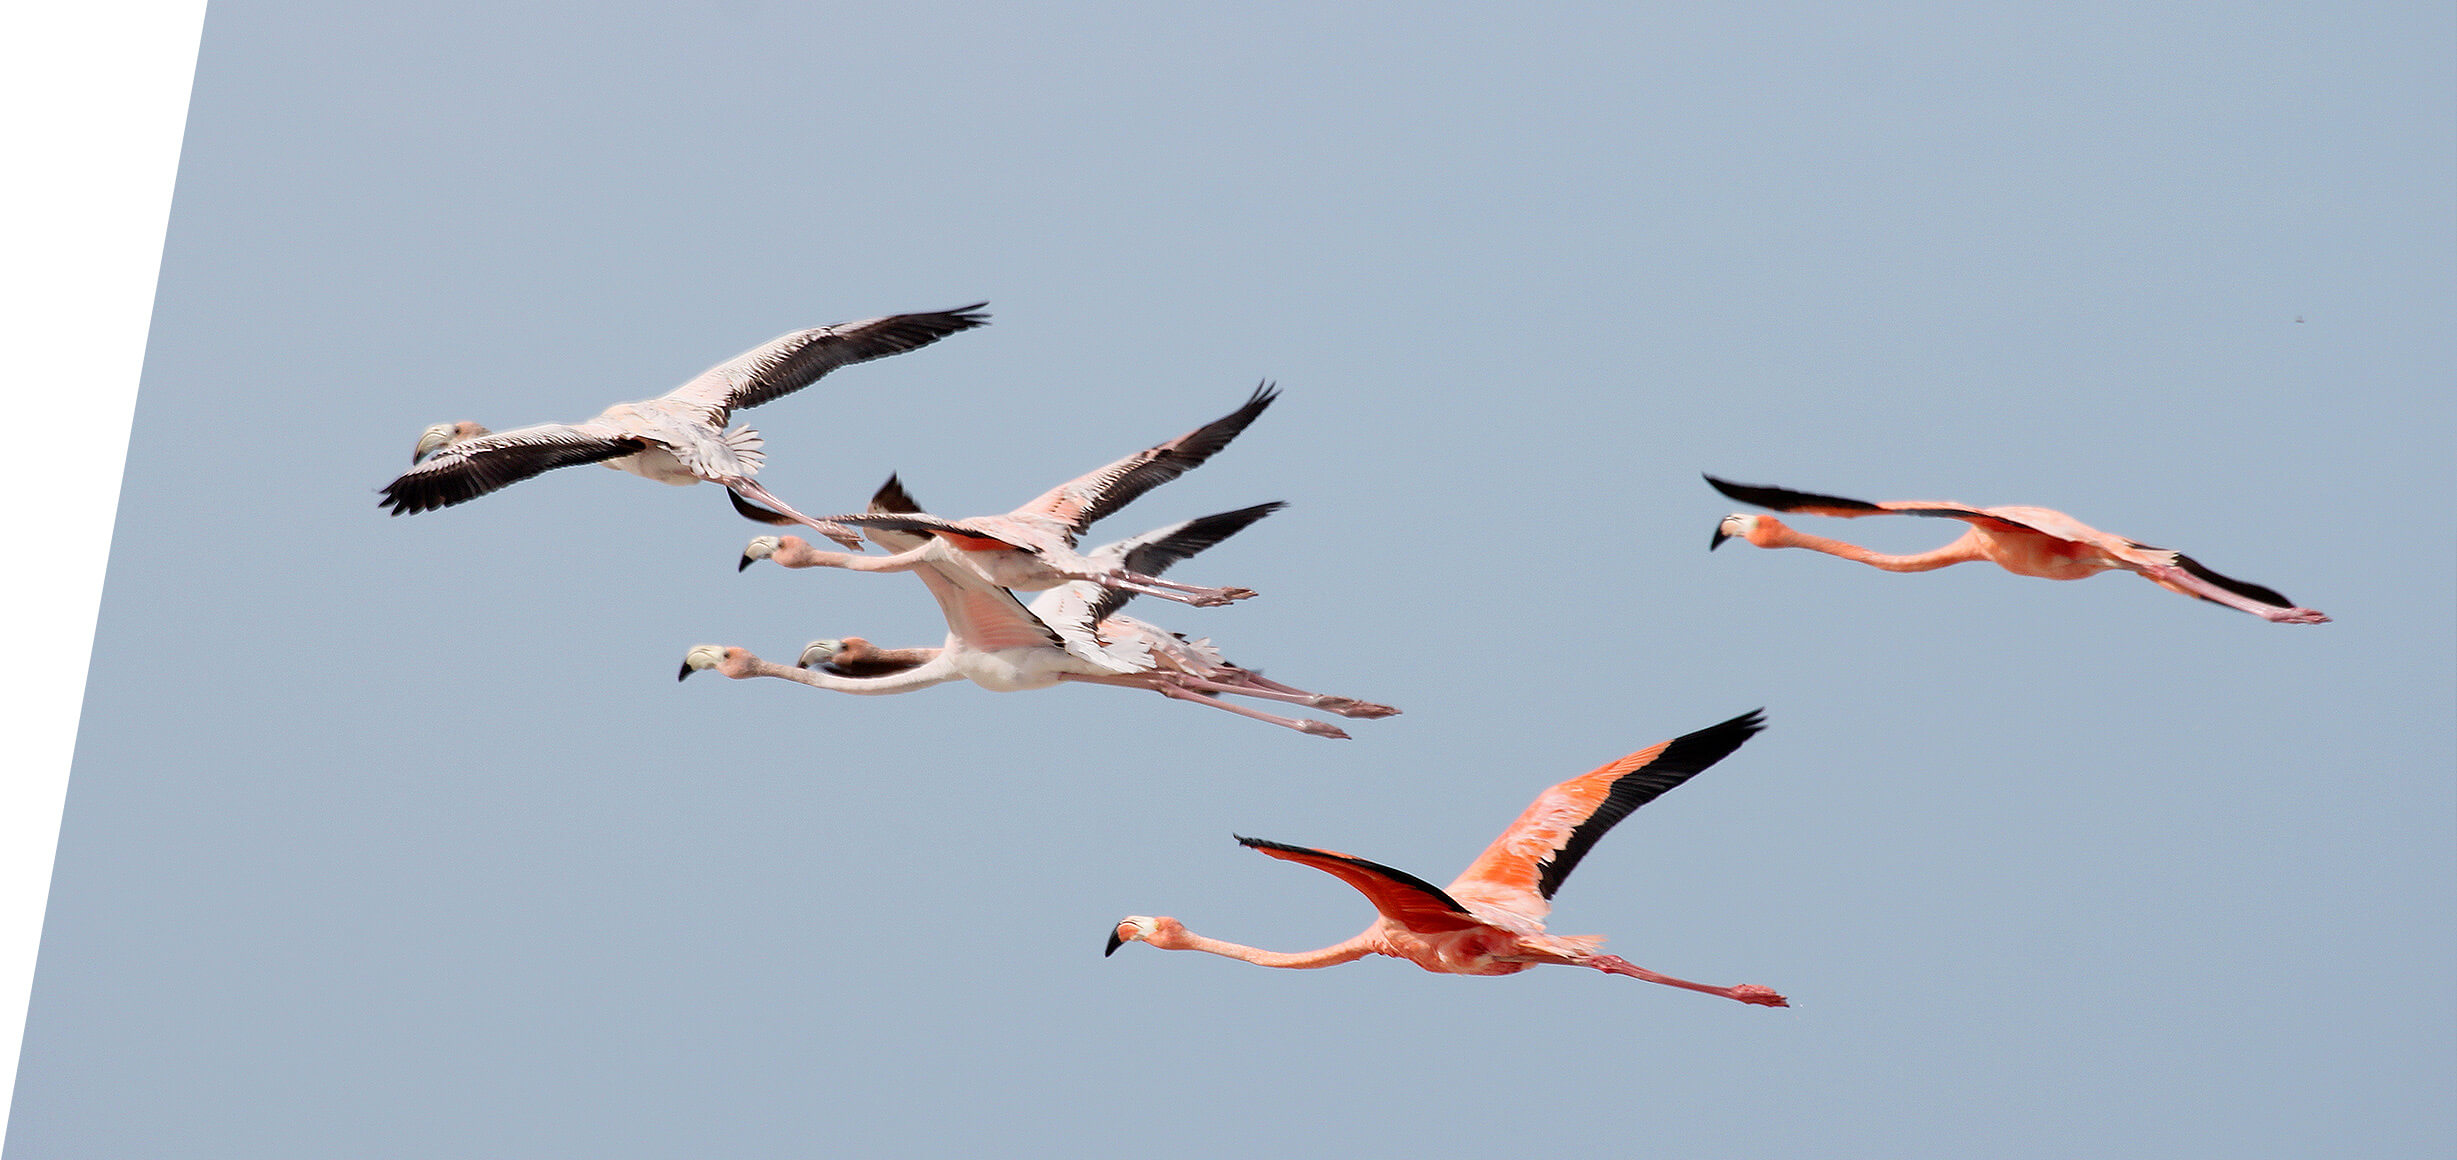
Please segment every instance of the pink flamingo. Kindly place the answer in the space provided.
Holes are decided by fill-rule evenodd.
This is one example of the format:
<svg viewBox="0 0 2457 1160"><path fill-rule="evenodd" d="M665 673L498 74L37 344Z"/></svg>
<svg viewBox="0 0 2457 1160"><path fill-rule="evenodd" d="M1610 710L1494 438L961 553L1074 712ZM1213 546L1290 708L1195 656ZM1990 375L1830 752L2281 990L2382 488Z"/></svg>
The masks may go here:
<svg viewBox="0 0 2457 1160"><path fill-rule="evenodd" d="M882 509L876 501L866 514L825 517L827 523L925 536L951 549L986 581L1005 588L1039 592L1073 581L1086 581L1199 606L1214 606L1255 595L1250 589L1196 587L1165 581L1119 562L1099 562L1074 550L1079 535L1090 525L1162 483L1182 475L1220 451L1269 406L1278 392L1266 381L1234 412L1178 437L1130 455L1056 487L1008 514L950 520L904 506ZM930 558L931 544L920 544L888 556L877 557L817 551L795 537L761 538L747 548L741 566L781 551L789 553L796 567L822 566L869 572L912 571ZM745 517L768 523L789 522L736 499L735 506ZM879 495L902 495L900 482L892 476Z"/></svg>
<svg viewBox="0 0 2457 1160"><path fill-rule="evenodd" d="M1778 511L1850 518L1884 513L1959 519L1972 525L1959 539L1931 551L1909 555L1893 555L1796 531L1770 516L1735 514L1723 518L1710 542L1710 550L1735 537L1764 548L1797 547L1827 553L1893 572L1925 571L1985 559L2017 574L2060 580L2080 579L2108 570L2131 571L2171 591L2236 608L2278 623L2319 624L2331 619L2316 610L2299 607L2278 591L2219 575L2181 553L2155 548L2089 527L2060 512L2037 507L2009 506L1980 509L1948 501L1900 501L1875 503L1730 482L1708 475L1706 481L1729 498Z"/></svg>
<svg viewBox="0 0 2457 1160"><path fill-rule="evenodd" d="M1344 739L1349 735L1327 722L1277 715L1221 700L1222 693L1311 707L1359 719L1395 715L1399 710L1382 705L1291 688L1222 660L1206 641L1191 643L1113 612L1132 595L1080 580L1044 594L1027 609L1005 589L983 579L938 539L921 545L932 554L915 570L940 604L950 629L944 645L936 649L879 649L860 637L813 641L793 667L765 661L743 649L701 644L688 652L677 679L710 668L736 680L765 675L849 694L893 695L961 679L1001 692L1046 688L1066 681L1144 688L1315 736ZM1282 506L1272 503L1187 521L1096 550L1089 558L1154 573L1225 538ZM781 563L798 567L790 549L772 556ZM870 529L873 536L892 538L905 533Z"/></svg>
<svg viewBox="0 0 2457 1160"><path fill-rule="evenodd" d="M469 421L429 426L413 450L413 468L385 486L380 504L396 515L427 511L467 501L554 468L595 462L673 486L709 481L776 509L787 521L806 525L849 547L860 547L860 539L846 528L800 515L751 478L763 464L762 438L748 427L725 428L732 411L768 402L805 387L836 368L913 350L988 321L978 303L949 311L894 315L788 333L716 366L660 398L611 406L593 419L577 424L543 424L496 433Z"/></svg>
<svg viewBox="0 0 2457 1160"><path fill-rule="evenodd" d="M1338 877L1368 897L1381 917L1353 938L1313 951L1282 954L1196 935L1173 917L1128 916L1112 929L1105 955L1134 940L1169 950L1196 950L1270 967L1309 969L1341 964L1373 953L1405 959L1431 972L1470 975L1509 975L1543 963L1583 966L1759 1005L1789 1006L1784 997L1761 985L1711 986L1665 976L1598 952L1601 936L1558 936L1543 930L1553 894L1595 842L1627 814L1722 759L1763 728L1761 712L1755 711L1618 759L1545 791L1446 889L1392 868L1346 854L1237 836L1237 842L1275 858L1311 866Z"/></svg>

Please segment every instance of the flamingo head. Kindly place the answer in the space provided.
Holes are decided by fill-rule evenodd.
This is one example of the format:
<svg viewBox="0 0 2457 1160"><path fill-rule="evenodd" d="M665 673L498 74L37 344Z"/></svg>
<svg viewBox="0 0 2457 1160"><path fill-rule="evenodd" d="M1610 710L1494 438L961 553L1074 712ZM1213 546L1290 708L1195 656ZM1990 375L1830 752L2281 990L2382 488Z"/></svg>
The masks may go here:
<svg viewBox="0 0 2457 1160"><path fill-rule="evenodd" d="M678 674L678 681L685 679L694 672L714 668L720 669L728 661L747 654L742 649L711 645L696 645L688 651Z"/></svg>
<svg viewBox="0 0 2457 1160"><path fill-rule="evenodd" d="M1735 538L1750 539L1765 517L1747 514L1736 513L1722 518L1710 541L1710 551L1720 547L1727 539Z"/></svg>
<svg viewBox="0 0 2457 1160"><path fill-rule="evenodd" d="M808 669L824 667L858 638L826 639L815 640L806 645L797 662L798 667Z"/></svg>
<svg viewBox="0 0 2457 1160"><path fill-rule="evenodd" d="M1127 942L1144 941L1160 945L1159 941L1183 933L1184 928L1177 920L1168 917L1128 916L1120 921L1113 929L1107 942L1104 957L1111 955Z"/></svg>
<svg viewBox="0 0 2457 1160"><path fill-rule="evenodd" d="M743 552L737 567L738 572L745 570L755 561L772 558L782 546L783 537L773 536L760 536L750 540Z"/></svg>
<svg viewBox="0 0 2457 1160"><path fill-rule="evenodd" d="M491 433L488 429L469 420L455 423L437 424L426 428L420 436L413 453L413 465L422 461L428 456L445 447Z"/></svg>

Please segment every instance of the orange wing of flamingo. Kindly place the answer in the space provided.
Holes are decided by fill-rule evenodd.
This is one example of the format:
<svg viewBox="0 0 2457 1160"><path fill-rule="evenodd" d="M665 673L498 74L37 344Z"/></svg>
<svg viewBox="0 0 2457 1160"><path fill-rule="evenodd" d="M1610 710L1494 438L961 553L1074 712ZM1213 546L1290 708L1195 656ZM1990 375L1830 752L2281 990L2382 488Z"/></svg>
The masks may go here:
<svg viewBox="0 0 2457 1160"><path fill-rule="evenodd" d="M1310 866L1336 876L1364 894L1381 914L1415 932L1435 933L1470 929L1484 925L1442 889L1403 871L1345 854L1238 836L1237 842L1275 858Z"/></svg>
<svg viewBox="0 0 2457 1160"><path fill-rule="evenodd" d="M1628 814L1721 760L1764 727L1762 709L1754 711L1633 753L1544 791L1449 887L1454 893L1499 905L1533 919L1549 913L1549 900L1595 842Z"/></svg>

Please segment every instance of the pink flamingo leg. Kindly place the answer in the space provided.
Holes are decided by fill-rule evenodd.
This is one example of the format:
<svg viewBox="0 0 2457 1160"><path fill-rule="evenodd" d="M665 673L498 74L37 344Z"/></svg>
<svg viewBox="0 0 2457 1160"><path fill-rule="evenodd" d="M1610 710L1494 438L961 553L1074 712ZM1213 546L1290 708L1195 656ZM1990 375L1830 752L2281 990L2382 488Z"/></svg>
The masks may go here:
<svg viewBox="0 0 2457 1160"><path fill-rule="evenodd" d="M1221 606L1257 595L1254 590L1240 587L1201 587L1174 583L1131 571L1117 570L1105 573L1058 572L1063 579L1092 582L1108 588L1129 591L1199 607Z"/></svg>
<svg viewBox="0 0 2457 1160"><path fill-rule="evenodd" d="M774 510L844 546L858 551L864 547L864 541L851 529L835 522L817 520L799 512L752 479L745 478L721 481L734 494L768 505Z"/></svg>
<svg viewBox="0 0 2457 1160"><path fill-rule="evenodd" d="M1584 960L1584 964L1607 972L1733 999L1744 1003L1777 1007L1789 1007L1788 1001L1781 995L1768 988L1750 983L1731 987L1716 987L1679 979L1640 968L1617 956L1598 955Z"/></svg>
<svg viewBox="0 0 2457 1160"><path fill-rule="evenodd" d="M1336 739L1351 739L1349 734L1328 722L1275 715L1227 702L1183 686L1174 674L1145 674L1136 676L1099 677L1089 676L1073 678L1090 682L1149 688L1167 697L1201 704L1310 735Z"/></svg>
<svg viewBox="0 0 2457 1160"><path fill-rule="evenodd" d="M2143 575L2172 590L2206 599L2257 615L2276 623L2313 624L2330 622L2330 618L2319 611L2300 607L2281 607L2247 597L2202 580L2182 567L2151 565L2139 569Z"/></svg>
<svg viewBox="0 0 2457 1160"><path fill-rule="evenodd" d="M1239 695L1315 708L1354 718L1378 718L1399 714L1399 709L1346 697L1317 694L1264 682L1225 681L1189 674L1178 674L1172 680L1182 688Z"/></svg>
<svg viewBox="0 0 2457 1160"><path fill-rule="evenodd" d="M1297 703L1354 718L1377 718L1398 715L1401 711L1394 707L1343 696L1314 693L1265 678L1260 672L1231 665L1228 683L1236 685L1247 695L1262 697L1266 695L1261 690L1298 698Z"/></svg>

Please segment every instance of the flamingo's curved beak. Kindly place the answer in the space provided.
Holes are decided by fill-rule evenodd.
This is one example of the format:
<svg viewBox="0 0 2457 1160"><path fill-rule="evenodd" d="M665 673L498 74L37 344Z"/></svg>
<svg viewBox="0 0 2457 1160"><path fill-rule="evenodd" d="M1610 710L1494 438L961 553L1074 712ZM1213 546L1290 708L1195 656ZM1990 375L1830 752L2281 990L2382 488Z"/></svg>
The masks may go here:
<svg viewBox="0 0 2457 1160"><path fill-rule="evenodd" d="M1104 958L1113 955L1127 941L1119 934L1119 927L1113 926L1107 941L1104 953Z"/></svg>
<svg viewBox="0 0 2457 1160"><path fill-rule="evenodd" d="M685 679L695 671L692 665L686 660L681 667L677 678L678 682Z"/></svg>
<svg viewBox="0 0 2457 1160"><path fill-rule="evenodd" d="M748 569L755 562L755 558L747 552L739 558L737 570L738 574Z"/></svg>
<svg viewBox="0 0 2457 1160"><path fill-rule="evenodd" d="M453 429L447 425L439 425L425 430L415 445L411 462L415 465L448 444L453 436Z"/></svg>
<svg viewBox="0 0 2457 1160"><path fill-rule="evenodd" d="M1730 533L1726 532L1723 524L1719 522L1710 541L1710 551L1714 550L1731 537Z"/></svg>

